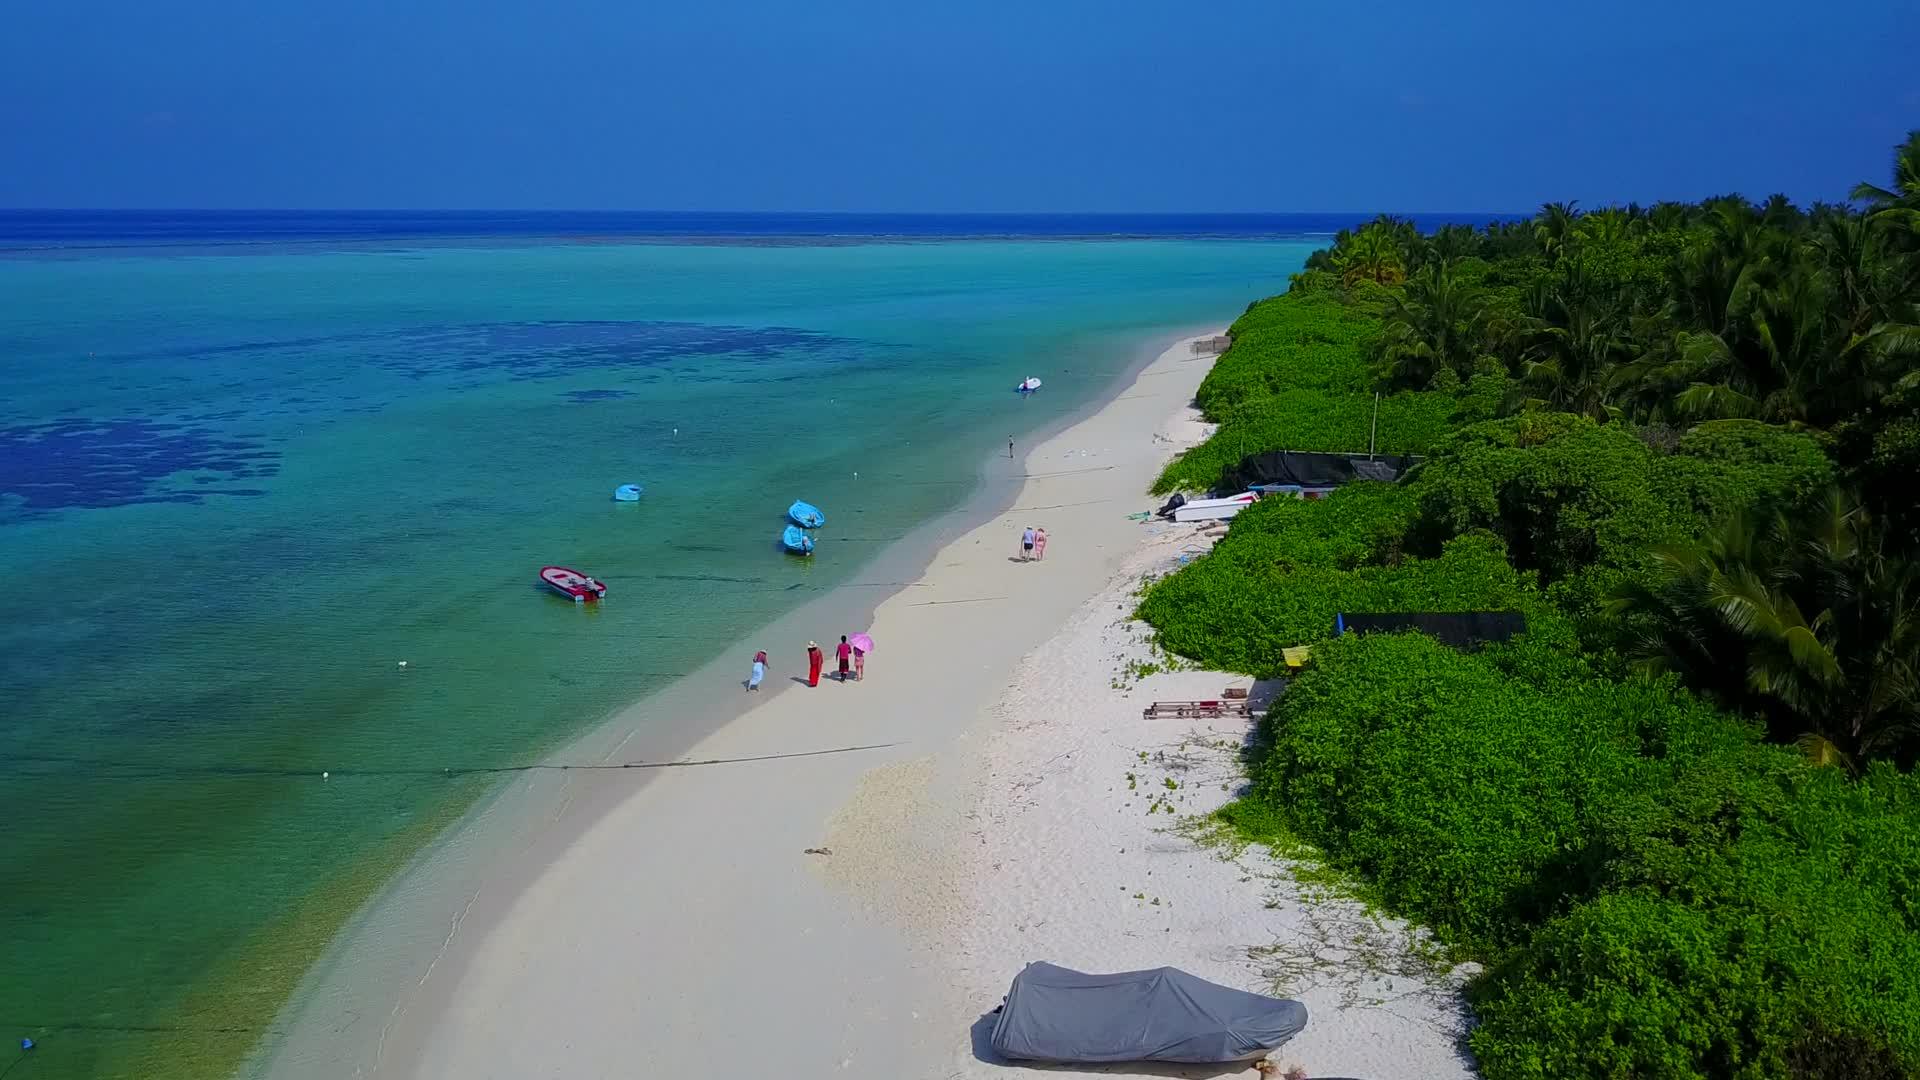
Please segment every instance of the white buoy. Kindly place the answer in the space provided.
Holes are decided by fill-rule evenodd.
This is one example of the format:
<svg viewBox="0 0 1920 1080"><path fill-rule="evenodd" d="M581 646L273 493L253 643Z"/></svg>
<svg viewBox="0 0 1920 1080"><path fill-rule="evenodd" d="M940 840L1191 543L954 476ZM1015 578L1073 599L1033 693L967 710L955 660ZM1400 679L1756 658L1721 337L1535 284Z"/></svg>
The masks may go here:
<svg viewBox="0 0 1920 1080"><path fill-rule="evenodd" d="M322 776L323 781L330 779L330 772L323 771Z"/></svg>
<svg viewBox="0 0 1920 1080"><path fill-rule="evenodd" d="M400 660L396 665L401 668L406 668L408 665L408 661Z"/></svg>

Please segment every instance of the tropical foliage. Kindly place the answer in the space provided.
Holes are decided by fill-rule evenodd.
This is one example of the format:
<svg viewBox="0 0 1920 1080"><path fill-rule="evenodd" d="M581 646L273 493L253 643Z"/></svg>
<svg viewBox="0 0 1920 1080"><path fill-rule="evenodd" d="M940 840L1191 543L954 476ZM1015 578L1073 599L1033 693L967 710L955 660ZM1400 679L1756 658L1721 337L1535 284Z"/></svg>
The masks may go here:
<svg viewBox="0 0 1920 1080"><path fill-rule="evenodd" d="M1199 398L1217 433L1166 469L1159 490L1210 488L1244 454L1276 449L1413 452L1421 461L1398 485L1355 484L1320 502L1266 501L1240 515L1212 553L1147 588L1139 610L1166 647L1209 664L1265 676L1282 674L1281 648L1314 642L1314 659L1264 722L1248 795L1223 814L1252 832L1282 827L1486 967L1469 988L1478 1020L1469 1043L1490 1079L1920 1077L1920 781L1911 772L1920 750L1920 324L1920 131L1896 148L1891 186L1860 185L1850 205L1797 208L1783 198L1600 208L1550 203L1530 219L1422 233L1404 220L1378 218L1312 256L1287 295L1252 305ZM1334 637L1338 612L1490 609L1525 612L1528 634L1467 654L1418 636Z"/></svg>

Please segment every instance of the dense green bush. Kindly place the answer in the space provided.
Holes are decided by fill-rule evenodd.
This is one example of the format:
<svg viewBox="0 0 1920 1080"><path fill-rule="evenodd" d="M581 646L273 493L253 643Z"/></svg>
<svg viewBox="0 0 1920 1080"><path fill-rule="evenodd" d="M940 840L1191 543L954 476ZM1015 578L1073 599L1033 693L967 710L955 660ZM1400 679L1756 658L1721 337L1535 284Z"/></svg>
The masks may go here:
<svg viewBox="0 0 1920 1080"><path fill-rule="evenodd" d="M1533 412L1469 426L1438 442L1417 477L1429 544L1469 529L1489 529L1506 539L1518 567L1541 570L1551 582L1594 568L1616 571L1642 567L1652 547L1697 537L1715 519L1776 500L1800 498L1830 482L1832 466L1817 444L1806 435L1747 421L1732 421L1700 426L1681 437L1673 454L1661 454L1624 425L1603 424L1569 413Z"/></svg>
<svg viewBox="0 0 1920 1080"><path fill-rule="evenodd" d="M1257 302L1228 329L1234 345L1216 361L1195 396L1208 419L1219 420L1247 402L1287 389L1314 389L1344 393L1361 393L1369 390L1369 373L1358 351L1378 332L1378 323L1346 306L1337 294L1297 295L1288 294Z"/></svg>
<svg viewBox="0 0 1920 1080"><path fill-rule="evenodd" d="M1761 747L1699 759L1708 768L1683 771L1610 870L1609 892L1548 923L1491 969L1473 993L1480 1024L1472 1044L1489 1077L1627 1076L1640 1077L1909 1077L1920 1074L1920 879L1920 792L1913 779L1882 765L1857 784L1836 771L1811 768L1784 749Z"/></svg>
<svg viewBox="0 0 1920 1080"><path fill-rule="evenodd" d="M1278 497L1264 499L1236 515L1219 549L1231 553L1265 533L1275 539L1281 569L1316 566L1347 569L1370 563L1392 563L1398 561L1400 542L1418 511L1414 490L1402 485L1362 481L1344 487L1326 498L1314 500Z"/></svg>
<svg viewBox="0 0 1920 1080"><path fill-rule="evenodd" d="M1424 526L1436 541L1474 528L1491 530L1507 541L1516 565L1557 579L1594 563L1612 566L1636 565L1652 545L1684 539L1698 528L1679 493L1657 482L1655 452L1620 425L1603 425L1570 413L1532 412L1466 427L1438 443L1418 476Z"/></svg>
<svg viewBox="0 0 1920 1080"><path fill-rule="evenodd" d="M1603 681L1534 643L1511 658L1533 676L1508 674L1495 647L1482 656L1464 655L1417 634L1342 639L1315 649L1315 669L1291 685L1268 729L1272 746L1254 770L1252 795L1282 808L1298 833L1321 847L1335 863L1364 875L1394 909L1414 914L1459 942L1484 949L1521 942L1534 925L1595 892L1606 879L1616 831L1641 818L1669 774L1666 766L1642 751L1650 739L1694 741L1703 725L1740 737L1739 728L1666 683Z"/></svg>
<svg viewBox="0 0 1920 1080"><path fill-rule="evenodd" d="M1704 524L1778 501L1799 502L1833 483L1833 465L1818 443L1806 434L1749 420L1726 420L1702 424L1688 431L1679 441L1675 455L1662 463L1657 478L1685 494L1693 514Z"/></svg>
<svg viewBox="0 0 1920 1080"><path fill-rule="evenodd" d="M1571 635L1536 590L1507 562L1499 542L1487 534L1472 534L1451 540L1438 558L1405 560L1393 566L1363 565L1344 570L1333 564L1300 564L1296 558L1311 550L1284 533L1248 532L1236 539L1232 532L1209 556L1149 587L1138 615L1154 626L1162 646L1211 666L1267 677L1284 672L1283 648L1325 640L1334 634L1336 615L1345 612L1518 610ZM1349 560L1358 551L1330 541L1320 551ZM1382 549L1392 547L1392 538L1380 535Z"/></svg>
<svg viewBox="0 0 1920 1080"><path fill-rule="evenodd" d="M1309 451L1366 453L1375 408L1371 395L1331 396L1313 389L1283 391L1236 410L1210 439L1170 462L1152 489L1157 495L1176 490L1207 491L1219 483L1225 471L1248 455L1278 449ZM1445 394L1408 392L1385 397L1380 401L1376 448L1381 454L1420 453L1452 428L1458 403Z"/></svg>
<svg viewBox="0 0 1920 1080"><path fill-rule="evenodd" d="M1920 1076L1920 784L1882 764L1859 782L1758 741L1753 729L1664 681L1601 679L1573 654L1530 638L1467 656L1416 635L1347 637L1316 648L1316 667L1294 681L1267 722L1249 801L1369 883L1388 907L1424 920L1445 938L1493 961L1471 991L1480 1022L1470 1041L1484 1073L1495 1080L1573 1076L1672 1078L1841 1077L1850 1068Z"/></svg>
<svg viewBox="0 0 1920 1080"><path fill-rule="evenodd" d="M1331 452L1366 452L1375 427L1374 380L1365 353L1379 328L1379 318L1366 312L1347 291L1297 291L1256 303L1230 328L1235 344L1217 360L1195 397L1208 419L1220 425L1214 436L1170 464L1153 487L1154 492L1209 490L1246 455L1278 449ZM1450 393L1421 392L1388 394L1379 404L1376 449L1383 453L1419 453L1461 421L1463 405ZM1466 415L1476 417L1493 408L1492 397L1504 392L1497 377L1476 380Z"/></svg>

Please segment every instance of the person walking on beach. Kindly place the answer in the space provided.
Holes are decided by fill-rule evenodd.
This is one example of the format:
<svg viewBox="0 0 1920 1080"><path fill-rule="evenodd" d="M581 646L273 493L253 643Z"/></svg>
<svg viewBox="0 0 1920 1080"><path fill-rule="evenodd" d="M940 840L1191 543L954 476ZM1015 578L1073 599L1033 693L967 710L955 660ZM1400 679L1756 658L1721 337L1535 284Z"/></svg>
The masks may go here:
<svg viewBox="0 0 1920 1080"><path fill-rule="evenodd" d="M1008 442L1009 459L1011 460L1015 457L1014 448L1014 439L1010 434Z"/></svg>
<svg viewBox="0 0 1920 1080"><path fill-rule="evenodd" d="M824 655L814 641L809 641L807 648L809 670L808 679L808 685L814 687L818 685L824 661Z"/></svg>
<svg viewBox="0 0 1920 1080"><path fill-rule="evenodd" d="M1043 562L1047 543L1047 536L1044 528L1036 528L1034 532L1034 552L1036 557Z"/></svg>
<svg viewBox="0 0 1920 1080"><path fill-rule="evenodd" d="M1031 526L1026 526L1023 531L1021 539L1022 551L1022 561L1030 561L1033 555L1036 537L1035 529Z"/></svg>
<svg viewBox="0 0 1920 1080"><path fill-rule="evenodd" d="M755 654L752 662L750 676L746 687L749 692L758 691L766 672L767 658L765 651L760 651Z"/></svg>
<svg viewBox="0 0 1920 1080"><path fill-rule="evenodd" d="M846 635L842 635L836 650L836 655L838 663L838 679L843 683L849 679L852 649Z"/></svg>
<svg viewBox="0 0 1920 1080"><path fill-rule="evenodd" d="M857 646L853 647L854 681L863 681L864 675L864 662L865 652Z"/></svg>

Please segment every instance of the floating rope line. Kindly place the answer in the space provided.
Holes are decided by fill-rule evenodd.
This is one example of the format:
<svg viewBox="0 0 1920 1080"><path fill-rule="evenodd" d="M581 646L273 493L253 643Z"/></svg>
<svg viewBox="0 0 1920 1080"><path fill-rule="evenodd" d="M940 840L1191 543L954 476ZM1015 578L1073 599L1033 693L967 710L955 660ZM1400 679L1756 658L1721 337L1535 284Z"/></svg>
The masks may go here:
<svg viewBox="0 0 1920 1080"><path fill-rule="evenodd" d="M83 766L103 775L114 774L129 778L156 778L190 776L290 778L403 777L456 777L544 771L601 771L646 770L708 766L817 757L890 748L901 744L889 742L802 751L735 757L651 762L643 761L608 763L539 763L519 765L391 768L332 768L231 765L177 765L76 758L16 756L0 764L0 769L25 764Z"/></svg>
<svg viewBox="0 0 1920 1080"><path fill-rule="evenodd" d="M1108 504L1117 501L1112 499L1099 499L1086 501L1058 504L1052 504L1036 506L1016 507L1010 508L1006 513L1043 510Z"/></svg>
<svg viewBox="0 0 1920 1080"><path fill-rule="evenodd" d="M203 1027L188 1025L117 1025L82 1023L22 1023L15 1021L0 1021L0 1025L19 1030L45 1030L141 1034L168 1033L227 1034L280 1033L278 1029L268 1026L223 1026ZM40 1049L36 1040L35 1051Z"/></svg>
<svg viewBox="0 0 1920 1080"><path fill-rule="evenodd" d="M1099 471L1111 471L1119 466L1113 465L1059 471L1057 472L1030 474L1024 474L1022 479L1048 478L1056 476L1073 475Z"/></svg>

